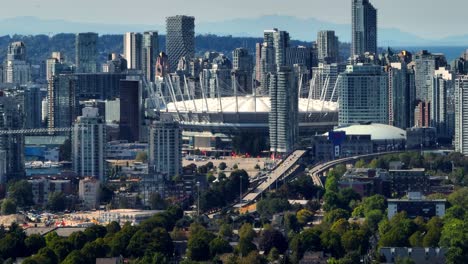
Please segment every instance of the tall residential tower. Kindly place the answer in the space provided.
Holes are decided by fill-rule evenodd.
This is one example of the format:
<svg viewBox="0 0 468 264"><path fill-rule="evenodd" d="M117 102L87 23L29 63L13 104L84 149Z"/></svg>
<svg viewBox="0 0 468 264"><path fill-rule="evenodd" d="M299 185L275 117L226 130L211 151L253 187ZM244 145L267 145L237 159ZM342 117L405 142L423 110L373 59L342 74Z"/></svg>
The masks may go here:
<svg viewBox="0 0 468 264"><path fill-rule="evenodd" d="M169 64L170 72L175 72L180 58L185 57L186 59L194 57L195 53L195 18L190 16L179 16L166 17L166 52L169 59Z"/></svg>
<svg viewBox="0 0 468 264"><path fill-rule="evenodd" d="M352 57L361 55L367 52L377 54L377 11L371 3L367 0L352 0L352 40L351 55Z"/></svg>

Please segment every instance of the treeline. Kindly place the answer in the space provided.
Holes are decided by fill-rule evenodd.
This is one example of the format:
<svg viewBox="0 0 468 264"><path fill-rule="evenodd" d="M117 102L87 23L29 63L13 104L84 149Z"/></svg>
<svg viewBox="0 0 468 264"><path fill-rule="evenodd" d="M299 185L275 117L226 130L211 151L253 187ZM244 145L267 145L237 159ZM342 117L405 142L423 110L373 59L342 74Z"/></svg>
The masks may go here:
<svg viewBox="0 0 468 264"><path fill-rule="evenodd" d="M16 41L22 41L26 44L28 60L33 64L39 65L47 59L53 51L61 51L65 56L67 61L71 62L75 62L75 34L66 33L63 33L52 36L42 35L12 35L0 36L0 62L5 60L9 43ZM224 54L230 58L232 51L236 48L242 47L247 48L252 55L255 55L255 44L263 41L263 38L223 36L210 35L197 35L195 42L197 55L201 55L207 51L216 51ZM108 53L123 53L123 35L100 35L98 42L99 62L105 62ZM349 44L343 43L340 47L341 56L346 58L349 54ZM159 40L160 50L165 52L166 42L165 35L160 35ZM311 42L292 40L290 45L295 46L299 45L310 46Z"/></svg>
<svg viewBox="0 0 468 264"><path fill-rule="evenodd" d="M88 228L84 231L75 232L68 237L59 237L56 232L51 232L45 236L37 235L26 236L22 228L14 224L7 230L1 226L0 230L0 263L13 263L17 257L29 257L21 263L28 264L79 264L94 263L96 258L123 256L135 260L135 263L166 263L173 258L175 253L172 238L167 230L172 230L183 216L183 212L180 208L172 207L166 211L156 215L137 226L133 226L128 223L121 227L118 223L113 222L106 226L96 225Z"/></svg>

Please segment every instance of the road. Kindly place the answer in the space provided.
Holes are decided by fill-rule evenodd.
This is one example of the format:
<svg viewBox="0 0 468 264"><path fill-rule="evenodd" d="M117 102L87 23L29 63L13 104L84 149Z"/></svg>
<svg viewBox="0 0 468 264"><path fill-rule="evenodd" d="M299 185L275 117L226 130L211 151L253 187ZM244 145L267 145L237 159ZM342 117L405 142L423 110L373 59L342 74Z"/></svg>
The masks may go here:
<svg viewBox="0 0 468 264"><path fill-rule="evenodd" d="M242 201L235 205L234 204L234 208L239 208L248 204L256 200L260 196L274 184L286 174L290 171L293 171L299 167L297 163L304 155L307 151L303 150L299 150L294 152L290 155L284 160L269 174L268 178L254 189L244 195Z"/></svg>
<svg viewBox="0 0 468 264"><path fill-rule="evenodd" d="M356 156L344 158L327 162L320 164L317 165L310 170L309 169L309 174L312 178L313 181L315 185L319 186L324 187L324 185L320 178L320 174L324 172L337 165L351 161L352 161L365 158L370 158L384 155L393 154L404 152L405 151L394 151L390 152L382 152Z"/></svg>

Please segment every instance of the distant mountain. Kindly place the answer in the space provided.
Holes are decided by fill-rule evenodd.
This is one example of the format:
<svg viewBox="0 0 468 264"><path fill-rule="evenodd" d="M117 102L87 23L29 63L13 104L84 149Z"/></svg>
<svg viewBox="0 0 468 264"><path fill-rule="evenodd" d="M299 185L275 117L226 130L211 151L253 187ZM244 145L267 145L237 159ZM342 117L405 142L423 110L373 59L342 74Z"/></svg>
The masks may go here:
<svg viewBox="0 0 468 264"><path fill-rule="evenodd" d="M215 22L201 22L196 24L196 30L197 34L214 34L223 36L230 35L240 37L262 37L262 33L264 29L278 28L289 31L292 38L305 41L311 41L316 39L316 33L320 30L335 30L337 34L342 42L351 42L351 27L347 24L337 24L319 20L314 18L303 19L290 16L271 15L254 18L247 18L237 19ZM0 20L0 35L7 35L20 34L25 35L48 34L69 33L86 32L90 31L102 34L120 34L130 31L134 31L141 32L147 30L158 30L163 34L165 31L165 25L124 24L126 25L114 24L92 23L75 22L64 20L48 20L35 17L17 17ZM413 34L405 32L395 28L379 28L379 46L383 47L390 46L434 46L438 45L457 46L462 46L468 43L468 35L448 37L443 39L433 40L421 38Z"/></svg>

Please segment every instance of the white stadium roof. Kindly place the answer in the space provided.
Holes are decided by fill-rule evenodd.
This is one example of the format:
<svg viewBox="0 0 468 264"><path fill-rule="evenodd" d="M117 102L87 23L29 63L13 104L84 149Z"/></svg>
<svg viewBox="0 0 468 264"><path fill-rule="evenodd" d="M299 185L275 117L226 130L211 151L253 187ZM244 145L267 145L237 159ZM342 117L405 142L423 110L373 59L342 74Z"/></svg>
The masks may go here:
<svg viewBox="0 0 468 264"><path fill-rule="evenodd" d="M174 103L167 103L167 110L170 112L176 112L177 110L180 112L221 112L221 107L222 105L222 112L227 113L236 113L236 97L221 97L221 106L218 98L214 98L200 99L181 101ZM238 111L243 113L256 112L270 112L271 106L270 101L270 97L237 96ZM299 112L334 112L338 111L338 103L334 102L323 102L319 100L309 100L306 98L299 98Z"/></svg>
<svg viewBox="0 0 468 264"><path fill-rule="evenodd" d="M396 127L384 124L355 124L357 125L352 125L345 127L341 127L334 130L335 131L344 131L348 135L371 135L371 140L406 140L406 131Z"/></svg>

